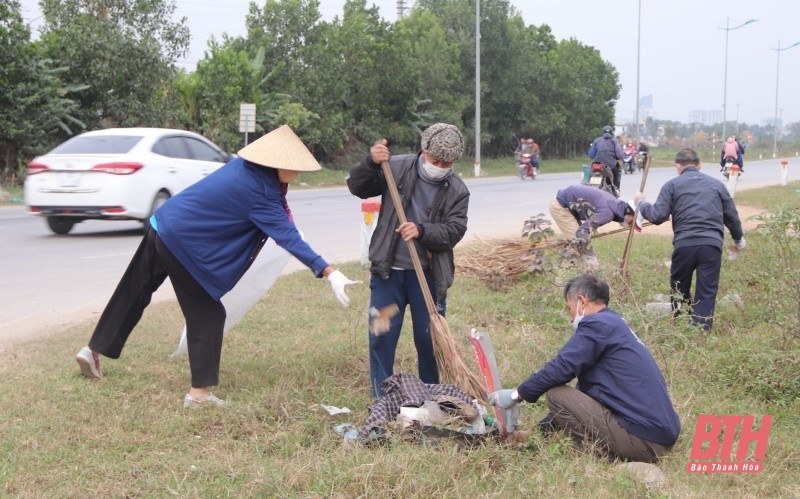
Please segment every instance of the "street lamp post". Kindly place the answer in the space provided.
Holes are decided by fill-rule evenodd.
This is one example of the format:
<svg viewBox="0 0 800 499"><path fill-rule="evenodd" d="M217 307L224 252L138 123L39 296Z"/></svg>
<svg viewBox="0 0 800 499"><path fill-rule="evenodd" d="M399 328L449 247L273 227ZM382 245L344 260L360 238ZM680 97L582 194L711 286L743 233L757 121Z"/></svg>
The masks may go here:
<svg viewBox="0 0 800 499"><path fill-rule="evenodd" d="M777 158L777 137L779 132L778 109L778 105L779 73L780 53L785 50L792 48L800 44L800 42L796 42L788 47L781 48L779 39L777 49L771 49L777 51L776 78L775 105L775 113L773 125L774 129L773 133L774 137L772 158Z"/></svg>
<svg viewBox="0 0 800 499"><path fill-rule="evenodd" d="M640 117L640 64L641 30L641 0L639 0L637 31L637 60L636 83L636 114L635 118L636 132L636 147L638 148L640 141L640 127L639 123Z"/></svg>
<svg viewBox="0 0 800 499"><path fill-rule="evenodd" d="M728 42L729 32L740 28L746 25L757 21L757 19L751 19L737 26L733 27L729 27L729 16L726 20L726 27L718 27L718 29L725 30L725 42L724 77L723 104L723 119L722 140L726 140L726 117L727 95L727 80L728 58Z"/></svg>
<svg viewBox="0 0 800 499"><path fill-rule="evenodd" d="M480 164L481 158L481 111L480 90L481 86L480 55L480 42L481 38L480 27L480 0L476 0L476 23L475 46L476 55L475 58L475 149L474 176L480 176L481 172L481 168Z"/></svg>

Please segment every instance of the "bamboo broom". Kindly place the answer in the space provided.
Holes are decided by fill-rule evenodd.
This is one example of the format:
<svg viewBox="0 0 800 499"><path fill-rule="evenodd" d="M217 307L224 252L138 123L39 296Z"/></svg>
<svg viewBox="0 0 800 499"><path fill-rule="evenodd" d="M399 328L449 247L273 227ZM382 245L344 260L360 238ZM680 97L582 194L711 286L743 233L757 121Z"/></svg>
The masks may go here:
<svg viewBox="0 0 800 499"><path fill-rule="evenodd" d="M474 398L484 402L488 400L486 391L482 383L469 369L464 362L455 343L453 335L444 317L439 314L427 283L414 240L407 241L412 261L430 317L430 329L436 358L442 378L465 391ZM381 165L395 210L401 224L406 223L407 220L394 177L387 161L383 161Z"/></svg>

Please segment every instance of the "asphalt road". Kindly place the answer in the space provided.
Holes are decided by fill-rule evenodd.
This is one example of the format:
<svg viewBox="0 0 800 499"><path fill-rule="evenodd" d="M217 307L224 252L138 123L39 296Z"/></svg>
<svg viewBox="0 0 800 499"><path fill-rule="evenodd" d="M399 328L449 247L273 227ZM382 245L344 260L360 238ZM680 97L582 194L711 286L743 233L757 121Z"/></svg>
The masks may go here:
<svg viewBox="0 0 800 499"><path fill-rule="evenodd" d="M49 231L44 220L27 214L24 206L0 207L0 231L3 235L0 256L0 348L23 341L55 334L69 326L82 321L93 321L98 317L141 239L142 231L139 222L86 221L77 225L68 236L56 236ZM518 237L525 219L542 212L549 218L548 207L557 189L580 181L581 173L540 175L536 181L522 181L515 177L491 178L471 178L472 171L464 173L471 195L468 232L464 242L477 238ZM352 196L346 188L290 190L288 198L298 226L311 246L332 263L358 261L361 254L361 200ZM780 162L775 160L747 162L745 175L738 181L738 190L780 183ZM676 174L674 168L659 168L649 171L645 194L654 201L662 184ZM630 199L639 188L642 174L636 173L622 177L622 199ZM791 158L789 166L789 180L800 178L800 158ZM153 300L175 299L170 285L163 285ZM286 273L305 268L294 259L286 268ZM712 164L706 173L724 180ZM87 323L87 337L92 327Z"/></svg>

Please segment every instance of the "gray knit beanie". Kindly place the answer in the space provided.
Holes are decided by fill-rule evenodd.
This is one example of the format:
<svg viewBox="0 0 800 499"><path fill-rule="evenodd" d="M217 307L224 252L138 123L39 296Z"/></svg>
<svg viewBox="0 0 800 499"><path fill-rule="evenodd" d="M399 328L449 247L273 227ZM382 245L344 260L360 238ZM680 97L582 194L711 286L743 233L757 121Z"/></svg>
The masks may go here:
<svg viewBox="0 0 800 499"><path fill-rule="evenodd" d="M464 152L465 147L463 136L457 127L453 125L442 123L436 123L427 128L422 134L421 139L421 145L422 149L439 161L451 163L460 159Z"/></svg>

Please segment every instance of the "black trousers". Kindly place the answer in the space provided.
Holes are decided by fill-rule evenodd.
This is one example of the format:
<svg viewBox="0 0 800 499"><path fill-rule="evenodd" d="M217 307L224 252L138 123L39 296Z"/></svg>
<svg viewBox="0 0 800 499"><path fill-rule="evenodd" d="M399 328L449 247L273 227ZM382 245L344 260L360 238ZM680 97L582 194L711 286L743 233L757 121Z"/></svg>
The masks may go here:
<svg viewBox="0 0 800 499"><path fill-rule="evenodd" d="M675 248L672 255L670 285L672 296L672 306L674 313L678 313L680 302L691 308L691 321L708 331L712 328L716 296L718 291L721 267L722 253L721 249L715 246L706 245ZM693 275L696 279L694 298L691 294ZM676 295L680 297L680 301L676 299Z"/></svg>
<svg viewBox="0 0 800 499"><path fill-rule="evenodd" d="M115 359L119 357L130 334L141 318L144 311L151 301L152 295L169 276L187 325L187 340L192 387L200 388L217 385L219 380L219 369L226 312L221 302L212 298L171 253L152 228L148 228L144 237L100 318L88 345L94 351Z"/></svg>
<svg viewBox="0 0 800 499"><path fill-rule="evenodd" d="M621 183L621 172L619 163L616 163L611 169L613 176L613 184L618 188L616 189L620 189Z"/></svg>

